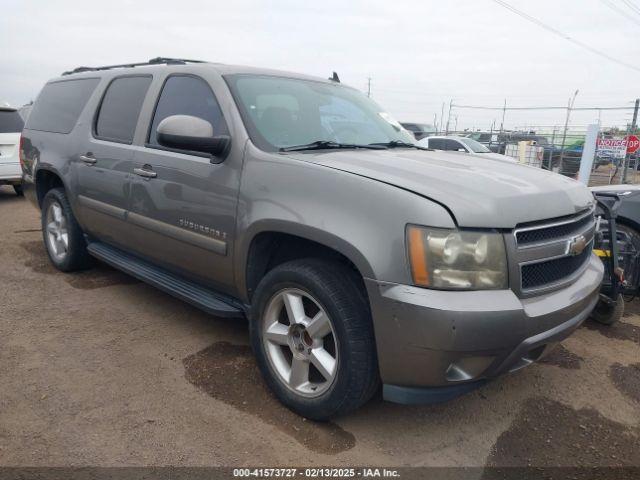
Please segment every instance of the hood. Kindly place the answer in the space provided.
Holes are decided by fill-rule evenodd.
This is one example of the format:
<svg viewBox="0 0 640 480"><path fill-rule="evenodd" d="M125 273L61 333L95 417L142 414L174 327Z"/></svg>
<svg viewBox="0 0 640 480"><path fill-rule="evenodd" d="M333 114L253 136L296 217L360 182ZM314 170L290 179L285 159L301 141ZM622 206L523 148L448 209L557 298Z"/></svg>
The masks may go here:
<svg viewBox="0 0 640 480"><path fill-rule="evenodd" d="M481 158L490 159L515 163L517 163L517 159L512 157L496 153L490 152L492 153L477 153L473 155Z"/></svg>
<svg viewBox="0 0 640 480"><path fill-rule="evenodd" d="M477 157L466 154L451 155L450 152L424 151L409 149L389 149L385 150L354 150L297 152L291 155L299 159L387 183L423 196L441 204L451 212L457 224L462 227L497 228L512 228L521 223L547 219L573 214L590 206L593 201L590 191L581 183L545 170L489 158L479 163Z"/></svg>

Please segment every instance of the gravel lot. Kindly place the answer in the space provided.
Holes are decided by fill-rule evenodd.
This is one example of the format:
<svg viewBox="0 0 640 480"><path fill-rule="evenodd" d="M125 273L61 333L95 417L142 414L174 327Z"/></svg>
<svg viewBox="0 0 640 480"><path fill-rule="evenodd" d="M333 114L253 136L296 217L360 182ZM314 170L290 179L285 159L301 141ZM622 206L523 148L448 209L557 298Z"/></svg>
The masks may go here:
<svg viewBox="0 0 640 480"><path fill-rule="evenodd" d="M190 306L103 265L79 274L61 274L50 266L42 244L38 213L26 200L15 197L11 189L0 188L0 466L225 465L296 465L466 466L640 465L640 300L630 304L623 323L609 328L587 323L544 362L495 381L473 393L443 405L410 407L388 404L377 398L354 414L324 425L305 421L280 406L264 388L250 352L246 322L211 318Z"/></svg>

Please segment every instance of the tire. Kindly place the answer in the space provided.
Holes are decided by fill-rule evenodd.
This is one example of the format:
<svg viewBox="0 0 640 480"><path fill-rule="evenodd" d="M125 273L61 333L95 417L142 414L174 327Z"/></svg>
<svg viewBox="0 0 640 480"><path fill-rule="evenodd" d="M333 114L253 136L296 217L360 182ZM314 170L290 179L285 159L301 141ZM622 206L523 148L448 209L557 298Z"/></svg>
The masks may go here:
<svg viewBox="0 0 640 480"><path fill-rule="evenodd" d="M43 199L41 220L44 244L51 261L56 268L64 272L71 272L89 268L92 264L92 260L86 249L86 242L82 231L74 216L64 189L60 188L55 188L48 191Z"/></svg>
<svg viewBox="0 0 640 480"><path fill-rule="evenodd" d="M283 263L272 270L260 281L253 298L250 327L251 342L258 364L267 384L281 402L295 412L310 419L322 421L353 411L368 401L378 389L379 379L374 333L367 299L356 273L342 264L315 259L304 259ZM289 312L297 309L305 316L296 315L300 322L288 322ZM328 319L322 328L311 325L311 317ZM291 375L295 361L301 375ZM294 376L308 381L291 381ZM296 295L303 299L298 303ZM328 362L327 352L332 358Z"/></svg>
<svg viewBox="0 0 640 480"><path fill-rule="evenodd" d="M624 313L624 299L622 294L618 294L615 305L610 304L600 300L591 314L591 318L597 322L606 325L612 325L620 320Z"/></svg>
<svg viewBox="0 0 640 480"><path fill-rule="evenodd" d="M24 195L23 189L22 185L14 185L13 187L15 192L18 197L23 197Z"/></svg>

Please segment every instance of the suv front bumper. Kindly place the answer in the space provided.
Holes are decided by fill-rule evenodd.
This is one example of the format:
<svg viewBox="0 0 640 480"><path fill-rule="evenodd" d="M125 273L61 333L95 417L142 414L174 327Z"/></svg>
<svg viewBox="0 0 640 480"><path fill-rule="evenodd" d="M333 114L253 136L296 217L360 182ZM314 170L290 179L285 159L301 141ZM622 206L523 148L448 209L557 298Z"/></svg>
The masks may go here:
<svg viewBox="0 0 640 480"><path fill-rule="evenodd" d="M574 283L557 291L530 298L518 298L511 290L481 291L444 291L366 280L376 337L380 372L384 387L385 399L406 403L420 403L444 400L465 392L487 380L503 373L517 370L541 358L558 342L570 335L589 315L597 302L603 271L602 262L593 254L587 268Z"/></svg>

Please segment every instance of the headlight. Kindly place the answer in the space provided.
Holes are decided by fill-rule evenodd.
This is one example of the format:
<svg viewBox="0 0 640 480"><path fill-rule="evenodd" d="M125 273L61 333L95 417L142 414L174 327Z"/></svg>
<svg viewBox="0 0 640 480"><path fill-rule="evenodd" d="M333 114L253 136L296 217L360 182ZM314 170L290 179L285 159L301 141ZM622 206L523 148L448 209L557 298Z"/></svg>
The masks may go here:
<svg viewBox="0 0 640 480"><path fill-rule="evenodd" d="M503 238L500 233L442 229L408 226L407 231L407 242L412 275L414 284L425 287L441 289L479 290L490 289L507 289L507 264Z"/></svg>

